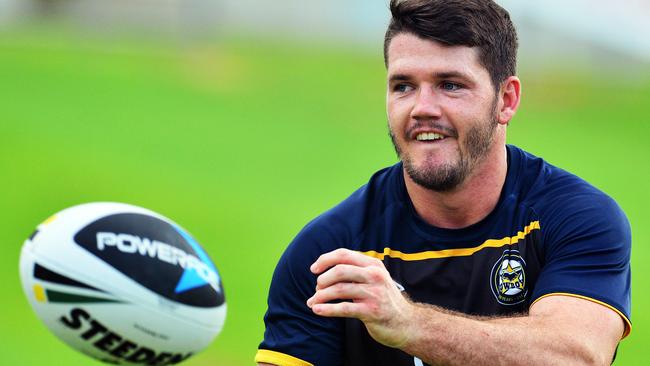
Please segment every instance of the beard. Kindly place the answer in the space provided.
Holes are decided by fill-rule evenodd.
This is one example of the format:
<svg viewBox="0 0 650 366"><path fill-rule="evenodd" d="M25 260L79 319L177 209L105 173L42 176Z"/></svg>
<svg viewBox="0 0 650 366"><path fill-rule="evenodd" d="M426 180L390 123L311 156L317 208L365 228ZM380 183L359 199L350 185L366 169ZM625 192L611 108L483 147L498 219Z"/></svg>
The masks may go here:
<svg viewBox="0 0 650 366"><path fill-rule="evenodd" d="M493 142L497 125L496 112L495 110L489 118L489 123L480 123L468 130L464 140L458 143L463 145L458 147L459 159L455 162L450 162L437 166L429 163L427 156L420 166L416 166L408 154L404 154L393 131L389 128L389 134L397 154L403 164L405 170L411 179L417 184L427 189L439 192L448 192L453 190L463 183L479 163L486 157ZM453 130L451 136L458 138L458 134Z"/></svg>

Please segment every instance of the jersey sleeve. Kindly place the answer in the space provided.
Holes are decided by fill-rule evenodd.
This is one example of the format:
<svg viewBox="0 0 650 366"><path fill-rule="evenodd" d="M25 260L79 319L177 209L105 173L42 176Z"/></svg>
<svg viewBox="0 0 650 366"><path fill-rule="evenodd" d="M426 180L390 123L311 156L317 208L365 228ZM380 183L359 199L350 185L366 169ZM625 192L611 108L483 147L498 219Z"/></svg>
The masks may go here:
<svg viewBox="0 0 650 366"><path fill-rule="evenodd" d="M555 295L564 295L578 297L604 305L619 314L626 324L624 337L631 332L631 276L630 265L631 243L631 232L628 220L618 205L610 198L598 191L566 197L557 197L555 208L539 214L545 251L545 263L531 298L532 304L545 297Z"/></svg>
<svg viewBox="0 0 650 366"><path fill-rule="evenodd" d="M325 365L340 365L342 361L343 325L341 318L328 318L315 315L305 302L315 293L316 277L308 268L320 255L335 248L329 248L333 241L326 231L318 228L313 223L304 228L289 246L277 264L269 291L267 311L264 318L266 329L254 361L260 363L267 363L282 366Z"/></svg>

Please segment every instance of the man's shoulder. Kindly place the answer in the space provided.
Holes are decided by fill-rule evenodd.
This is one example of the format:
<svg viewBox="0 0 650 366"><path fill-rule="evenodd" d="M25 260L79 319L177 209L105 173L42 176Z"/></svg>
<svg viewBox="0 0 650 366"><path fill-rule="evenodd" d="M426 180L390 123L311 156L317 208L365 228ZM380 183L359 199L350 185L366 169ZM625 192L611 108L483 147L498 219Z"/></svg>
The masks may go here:
<svg viewBox="0 0 650 366"><path fill-rule="evenodd" d="M608 201L613 201L610 196L584 179L568 171L554 165L541 158L534 155L519 148L511 147L512 152L520 156L518 157L519 165L519 173L521 182L522 190L525 194L525 199L538 206L542 206L549 203L556 204L574 200L581 201L587 200Z"/></svg>
<svg viewBox="0 0 650 366"><path fill-rule="evenodd" d="M577 175L551 164L543 159L518 148L514 148L514 153L519 154L520 170L521 202L536 212L547 225L564 224L568 222L578 225L593 222L612 221L626 223L625 215L615 200L606 193Z"/></svg>

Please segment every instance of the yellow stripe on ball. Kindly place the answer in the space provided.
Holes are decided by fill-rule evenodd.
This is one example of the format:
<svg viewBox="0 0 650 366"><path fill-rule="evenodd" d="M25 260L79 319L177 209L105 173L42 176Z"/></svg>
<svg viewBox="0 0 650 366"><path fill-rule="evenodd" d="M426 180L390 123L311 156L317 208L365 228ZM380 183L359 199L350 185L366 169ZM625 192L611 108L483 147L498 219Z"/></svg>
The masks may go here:
<svg viewBox="0 0 650 366"><path fill-rule="evenodd" d="M34 292L36 300L40 302L46 302L47 300L45 292L42 286L35 284L33 287Z"/></svg>

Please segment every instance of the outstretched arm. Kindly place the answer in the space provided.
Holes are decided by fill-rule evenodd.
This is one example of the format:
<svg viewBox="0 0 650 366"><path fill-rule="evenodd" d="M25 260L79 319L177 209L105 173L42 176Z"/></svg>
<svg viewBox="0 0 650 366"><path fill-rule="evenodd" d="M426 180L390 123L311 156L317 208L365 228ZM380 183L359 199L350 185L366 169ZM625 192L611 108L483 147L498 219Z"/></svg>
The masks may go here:
<svg viewBox="0 0 650 366"><path fill-rule="evenodd" d="M434 306L411 302L400 293L381 261L347 249L340 249L321 256L311 267L312 272L318 275L316 294L306 302L316 314L328 317L353 317L363 321L371 336L377 341L387 346L400 349L430 364L461 365L500 364L504 363L533 365L560 364L609 365L624 330L623 320L617 313L606 307L584 299L566 296L550 296L537 301L525 316L502 318L480 318L452 312ZM332 300L348 300L338 303L327 303Z"/></svg>

